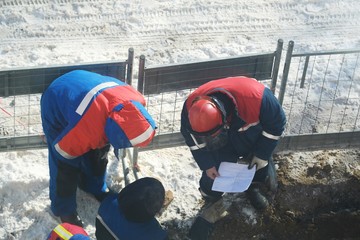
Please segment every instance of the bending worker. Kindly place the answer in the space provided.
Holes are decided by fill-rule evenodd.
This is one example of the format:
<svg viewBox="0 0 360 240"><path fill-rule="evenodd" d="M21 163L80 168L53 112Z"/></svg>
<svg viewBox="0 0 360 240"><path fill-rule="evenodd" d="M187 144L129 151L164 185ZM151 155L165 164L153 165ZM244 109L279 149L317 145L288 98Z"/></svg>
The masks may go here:
<svg viewBox="0 0 360 240"><path fill-rule="evenodd" d="M204 198L213 201L218 200L224 192L213 191L212 186L215 178L219 176L218 169L221 161L236 162L240 159L247 160L250 168L256 166L256 172L252 183L247 192L251 203L257 209L264 209L269 205L268 190L274 194L277 186L275 169L272 159L272 154L283 132L286 121L284 111L272 92L261 83L252 78L242 77L231 77L207 82L190 94L184 104L181 117L181 132L193 156L199 167L203 172L199 182L200 186L199 190Z"/></svg>
<svg viewBox="0 0 360 240"><path fill-rule="evenodd" d="M144 96L127 84L117 79L82 70L76 70L63 75L53 81L43 94L41 100L41 110L42 124L48 146L50 177L50 191L51 209L54 215L60 217L61 221L82 226L83 224L77 212L76 193L78 186L85 191L93 195L100 201L109 193L105 180L108 160L107 156L111 143L116 153L119 148L142 147L150 143L155 133L156 124L144 107L145 101Z"/></svg>

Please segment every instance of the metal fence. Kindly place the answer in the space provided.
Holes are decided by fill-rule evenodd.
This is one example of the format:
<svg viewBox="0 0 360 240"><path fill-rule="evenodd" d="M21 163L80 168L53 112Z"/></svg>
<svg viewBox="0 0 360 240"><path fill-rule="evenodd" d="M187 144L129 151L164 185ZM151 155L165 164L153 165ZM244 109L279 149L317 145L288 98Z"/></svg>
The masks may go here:
<svg viewBox="0 0 360 240"><path fill-rule="evenodd" d="M40 113L40 102L41 94L54 79L68 72L76 69L92 71L97 73L114 77L125 81L131 84L132 78L133 57L134 59L133 49L129 49L128 58L126 61L106 62L86 64L37 67L38 68L28 68L6 69L0 70L0 151L15 150L20 149L43 148L47 147L42 138L42 129Z"/></svg>
<svg viewBox="0 0 360 240"><path fill-rule="evenodd" d="M263 82L275 93L283 106L287 116L287 127L283 138L275 151L292 150L313 150L356 147L360 146L360 122L359 118L360 90L359 50L355 50L303 53L293 54L294 42L290 41L286 53L281 83L277 83L278 70L279 66L278 62L281 56L282 44L280 39L276 51L259 60L259 55L238 57L238 65L232 63L233 59L225 59L213 61L154 67L144 67L144 60L140 64L139 90L147 96L149 110L160 125L156 136L151 145L146 148L138 149L141 151L183 145L184 141L180 133L179 121L182 105L188 95L199 85L209 80L230 76L239 75L254 77ZM263 66L273 66L265 69L253 68L257 63ZM213 67L227 70L219 71Z"/></svg>
<svg viewBox="0 0 360 240"><path fill-rule="evenodd" d="M275 91L280 63L283 42L280 38L274 51L266 53L247 55L230 58L217 59L208 61L196 62L184 64L175 64L163 66L151 66L145 67L145 59L143 55L140 59L139 72L138 90L144 94L147 98L148 108L157 123L159 124L155 138L148 147L140 149L141 151L183 145L184 141L180 133L180 115L183 104L186 98L195 88L208 81L220 78L235 76L246 76L255 78L259 81L263 82L273 91Z"/></svg>
<svg viewBox="0 0 360 240"><path fill-rule="evenodd" d="M360 49L321 52L301 53L293 53L294 42L289 41L278 99L282 104L287 116L287 125L285 136L277 150L315 150L337 148L360 147L360 58Z"/></svg>
<svg viewBox="0 0 360 240"><path fill-rule="evenodd" d="M294 42L290 41L283 62L281 56L283 51L283 42L279 40L275 50L268 53L257 54L200 62L161 66L145 66L145 58L140 56L139 69L138 90L146 95L148 109L158 124L158 130L154 140L149 147L141 149L141 151L183 145L184 142L180 133L180 114L183 103L188 95L199 85L212 79L237 75L243 75L256 78L264 83L277 95L285 110L288 122L284 138L280 142L277 151L286 150L314 150L330 148L356 147L360 146L360 81L359 58L360 50L354 50L306 53L293 53ZM124 79L131 84L132 77L133 50L129 48L129 59L123 62L100 63L84 65L56 66L36 68L0 70L0 151L46 147L41 138L42 131L41 127L39 102L41 93L51 81L65 72L75 69L84 69ZM133 156L136 160L139 149L135 149ZM283 72L279 75L279 67L283 64Z"/></svg>

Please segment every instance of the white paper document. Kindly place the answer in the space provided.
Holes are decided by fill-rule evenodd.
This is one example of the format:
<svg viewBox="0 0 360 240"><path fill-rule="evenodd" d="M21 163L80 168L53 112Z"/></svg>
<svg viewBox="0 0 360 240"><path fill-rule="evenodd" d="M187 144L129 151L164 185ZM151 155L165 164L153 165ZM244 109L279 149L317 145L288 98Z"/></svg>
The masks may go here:
<svg viewBox="0 0 360 240"><path fill-rule="evenodd" d="M248 169L248 164L242 164L226 162L222 162L218 170L220 176L215 178L213 185L212 190L216 191L225 192L243 192L247 190L251 183L255 174L256 168L255 165L252 169Z"/></svg>

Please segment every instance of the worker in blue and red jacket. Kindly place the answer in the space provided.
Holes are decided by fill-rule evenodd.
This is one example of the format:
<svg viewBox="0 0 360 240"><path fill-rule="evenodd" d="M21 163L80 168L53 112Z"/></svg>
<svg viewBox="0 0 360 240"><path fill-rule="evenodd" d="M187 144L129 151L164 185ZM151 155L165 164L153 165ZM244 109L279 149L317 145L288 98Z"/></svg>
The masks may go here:
<svg viewBox="0 0 360 240"><path fill-rule="evenodd" d="M184 104L181 116L181 132L193 156L199 167L203 172L199 184L199 190L203 197L211 201L216 201L222 197L223 192L213 191L212 186L215 178L219 176L218 169L221 161L233 162L246 161L250 169L256 165L256 171L251 185L247 191L251 204L257 209L265 209L269 204L269 197L273 195L277 187L276 173L272 158L272 154L285 128L286 118L283 109L271 91L261 83L254 79L240 76L213 80L202 85L189 95ZM201 219L197 219L190 231L190 235L196 236L198 230L211 229L211 227L206 228Z"/></svg>
<svg viewBox="0 0 360 240"><path fill-rule="evenodd" d="M43 129L48 147L50 176L50 190L51 210L55 216L59 216L62 222L67 222L82 226L82 222L77 213L76 194L78 186L85 191L92 194L100 201L106 196L109 191L105 181L107 162L107 156L111 144L116 154L118 149L132 147L140 147L148 145L154 137L156 126L154 121L145 108L145 101L144 96L127 84L117 79L82 70L76 70L61 76L52 82L41 97L41 115Z"/></svg>
<svg viewBox="0 0 360 240"><path fill-rule="evenodd" d="M248 159L250 169L256 164L256 171L253 182L264 182L269 179L273 184L277 181L274 173L268 173L275 171L272 160L272 154L284 130L286 119L283 109L271 91L261 83L252 78L242 77L230 77L207 82L197 89L185 100L181 118L181 132L195 160L203 173L200 182L200 189L202 194L209 197L219 198L223 193L211 191L213 181L219 174L217 170L222 161L238 162L239 158ZM260 195L257 189L251 188L259 198L249 198L255 200L261 200L252 202L256 208L262 208L267 206L267 202Z"/></svg>

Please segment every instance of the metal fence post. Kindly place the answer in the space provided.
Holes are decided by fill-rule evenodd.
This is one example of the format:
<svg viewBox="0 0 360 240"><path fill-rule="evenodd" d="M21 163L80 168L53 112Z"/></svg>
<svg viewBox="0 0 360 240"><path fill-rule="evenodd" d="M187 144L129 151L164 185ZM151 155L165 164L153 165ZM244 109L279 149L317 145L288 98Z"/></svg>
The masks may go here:
<svg viewBox="0 0 360 240"><path fill-rule="evenodd" d="M127 163L125 157L126 159L126 153L125 149L118 149L117 152L118 150L117 156L119 161L120 159L122 163L123 173L124 177L125 185L128 185L130 182L129 176L128 175L130 171Z"/></svg>
<svg viewBox="0 0 360 240"><path fill-rule="evenodd" d="M283 45L283 40L281 39L278 40L277 48L275 54L275 58L273 70L272 76L272 80L270 88L274 95L275 93L275 92L277 80L279 68L281 57Z"/></svg>
<svg viewBox="0 0 360 240"><path fill-rule="evenodd" d="M144 90L143 87L144 89L145 65L145 56L143 55L141 55L139 61L138 81L137 88L138 91L143 94ZM134 147L132 156L130 156L132 167L133 172L136 179L138 179L138 173L137 175L138 169L137 170L138 162L138 155L139 151L137 147Z"/></svg>
<svg viewBox="0 0 360 240"><path fill-rule="evenodd" d="M301 80L300 88L304 88L304 86L306 75L307 70L309 62L310 56L306 56L305 61L303 72Z"/></svg>
<svg viewBox="0 0 360 240"><path fill-rule="evenodd" d="M144 92L144 87L145 67L145 56L143 55L141 55L139 61L139 66L138 77L138 81L137 90L141 93L143 94Z"/></svg>
<svg viewBox="0 0 360 240"><path fill-rule="evenodd" d="M285 94L286 87L291 61L293 50L294 45L294 41L289 41L287 53L285 61L284 66L283 74L278 99L281 105L282 105L284 96Z"/></svg>
<svg viewBox="0 0 360 240"><path fill-rule="evenodd" d="M132 85L133 66L134 54L134 50L133 48L129 48L128 53L127 67L126 82L127 84Z"/></svg>

